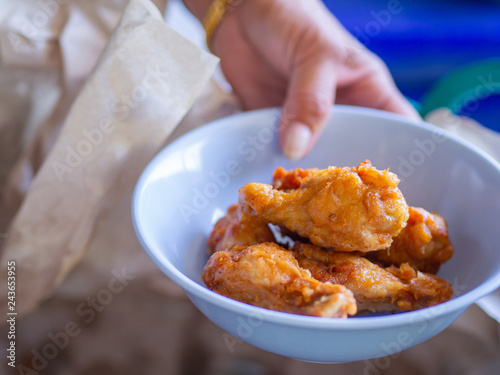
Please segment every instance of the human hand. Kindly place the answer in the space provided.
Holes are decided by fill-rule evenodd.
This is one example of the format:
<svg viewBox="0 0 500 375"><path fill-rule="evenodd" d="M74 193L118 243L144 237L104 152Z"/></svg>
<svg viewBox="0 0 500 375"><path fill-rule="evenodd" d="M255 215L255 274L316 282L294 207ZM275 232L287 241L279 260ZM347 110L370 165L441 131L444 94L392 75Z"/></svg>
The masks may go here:
<svg viewBox="0 0 500 375"><path fill-rule="evenodd" d="M309 152L319 137L329 117L332 103L356 105L381 109L419 119L418 114L397 89L385 64L375 55L369 51L344 29L319 0L236 0L232 4L213 36L211 48L214 53L220 57L222 70L245 109L254 109L272 106L284 106L280 126L280 145L285 155L292 160L299 159ZM185 0L189 3L203 3L208 8L209 0Z"/></svg>

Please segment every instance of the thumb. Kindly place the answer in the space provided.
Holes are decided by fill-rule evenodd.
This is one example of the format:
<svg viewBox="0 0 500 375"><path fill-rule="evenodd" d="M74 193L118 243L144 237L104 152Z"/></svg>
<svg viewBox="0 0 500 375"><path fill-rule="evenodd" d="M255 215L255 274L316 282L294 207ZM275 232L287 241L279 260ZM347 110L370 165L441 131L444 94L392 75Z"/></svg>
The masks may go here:
<svg viewBox="0 0 500 375"><path fill-rule="evenodd" d="M322 58L318 56L313 59L304 60L293 69L288 88L280 124L280 143L282 151L286 157L293 161L297 160L306 155L317 141L329 117L334 98L337 79L335 65L327 58Z"/></svg>

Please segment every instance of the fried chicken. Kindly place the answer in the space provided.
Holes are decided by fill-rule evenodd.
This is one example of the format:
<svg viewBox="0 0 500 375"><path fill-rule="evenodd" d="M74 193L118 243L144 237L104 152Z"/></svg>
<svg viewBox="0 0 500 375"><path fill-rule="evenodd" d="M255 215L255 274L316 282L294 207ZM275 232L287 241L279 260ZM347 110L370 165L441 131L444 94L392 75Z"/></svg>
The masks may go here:
<svg viewBox="0 0 500 375"><path fill-rule="evenodd" d="M208 241L212 255L205 266L202 278L208 288L218 293L242 302L274 310L305 315L345 318L359 311L386 312L417 310L444 302L451 298L453 290L448 282L432 274L453 255L453 248L449 240L445 220L436 213L430 213L421 208L409 207L397 186L400 180L392 173L375 169L368 160L353 168L297 169L289 171L279 168L275 170L272 185L254 183L246 185L239 190L239 202L228 209L227 214L216 223ZM288 251L275 242L286 243L294 249ZM276 239L268 224L275 224Z"/></svg>
<svg viewBox="0 0 500 375"><path fill-rule="evenodd" d="M445 302L451 298L453 290L448 282L436 276L416 271L405 262L398 267L392 266L383 268L371 262L359 253L344 253L318 247L313 245L296 242L294 249L299 266L309 270L314 278L320 281L343 285L352 291L357 302L358 311L384 312L400 310L407 311L419 309Z"/></svg>
<svg viewBox="0 0 500 375"><path fill-rule="evenodd" d="M273 176L273 180L272 184L273 188L279 190L298 189L303 182L314 174L318 172L318 168L306 169L296 168L296 169L288 171L283 168L284 167L279 167L274 171Z"/></svg>
<svg viewBox="0 0 500 375"><path fill-rule="evenodd" d="M248 222L244 224L240 222L238 214L238 205L236 204L229 207L226 215L217 221L208 239L208 245L211 252L214 252L228 249L235 245L242 246L246 246L264 242L274 242L275 240L272 232L269 228L266 223L259 221Z"/></svg>
<svg viewBox="0 0 500 375"><path fill-rule="evenodd" d="M434 274L439 270L441 264L446 262L452 257L454 250L448 236L447 224L443 217L435 213L430 213L422 208L409 207L409 218L406 226L393 241L389 249L368 253L367 258L371 260L382 264L386 266L393 265L399 266L400 264L407 263L417 270Z"/></svg>
<svg viewBox="0 0 500 375"><path fill-rule="evenodd" d="M350 168L340 168L332 167L314 172L307 176L300 172L295 172L296 178L283 177L274 179L283 181L282 185L291 189L278 190L269 185L256 183L248 184L239 190L239 202L242 223L261 221L283 226L321 247L333 247L340 251L372 251L388 248L394 238L406 224L408 217L408 207L404 198L397 186L399 181L395 174L375 169L368 160L356 167Z"/></svg>
<svg viewBox="0 0 500 375"><path fill-rule="evenodd" d="M292 252L281 247L274 243L263 243L245 247L234 247L229 251L220 251L213 254L208 261L201 277L208 288L220 294L242 302L274 310L305 315L345 318L356 313L356 303L351 292L341 285L333 285L328 282L321 282L311 277L310 272L300 267Z"/></svg>

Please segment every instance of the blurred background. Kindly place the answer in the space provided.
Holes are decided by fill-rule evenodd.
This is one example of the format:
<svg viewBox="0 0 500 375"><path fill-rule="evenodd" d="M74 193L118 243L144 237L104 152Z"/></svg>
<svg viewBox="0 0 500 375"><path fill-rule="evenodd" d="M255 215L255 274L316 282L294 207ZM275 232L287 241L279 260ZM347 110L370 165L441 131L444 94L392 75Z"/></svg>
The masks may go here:
<svg viewBox="0 0 500 375"><path fill-rule="evenodd" d="M324 0L326 6L359 41L382 58L389 67L400 90L409 98L420 102L424 101L438 82L448 74L463 70L469 65L475 63L491 63L491 59L496 59L496 71L486 70L481 71L486 81L491 73L498 91L487 98L478 98L478 103L469 105L478 108L466 114L484 125L500 132L500 92L498 88L500 81L499 71L500 65L500 1L492 0L417 0L352 0L347 2ZM478 86L483 82L477 81Z"/></svg>
<svg viewBox="0 0 500 375"><path fill-rule="evenodd" d="M324 0L325 5L344 25L356 37L366 46L381 57L386 62L403 93L415 100L421 100L437 81L440 77L461 66L479 60L493 58L500 58L500 2L491 0L417 0L353 0L346 2Z"/></svg>

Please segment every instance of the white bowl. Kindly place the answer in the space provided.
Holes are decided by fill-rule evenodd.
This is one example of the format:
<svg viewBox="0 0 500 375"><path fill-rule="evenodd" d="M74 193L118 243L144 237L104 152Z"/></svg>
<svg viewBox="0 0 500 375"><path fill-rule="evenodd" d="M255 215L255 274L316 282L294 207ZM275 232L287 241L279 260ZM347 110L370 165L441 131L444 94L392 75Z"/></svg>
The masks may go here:
<svg viewBox="0 0 500 375"><path fill-rule="evenodd" d="M133 201L133 217L136 233L145 251L165 274L182 287L193 303L212 321L234 336L262 349L301 360L333 363L362 360L395 354L429 339L447 327L474 302L500 286L500 166L485 154L459 139L446 135L435 127L424 123L414 124L402 117L381 111L347 106L334 106L332 116L319 142L309 156L296 163L289 162L279 151L277 137L279 109L269 109L245 113L221 119L189 133L169 145L154 158L143 173L137 184ZM302 316L267 310L229 299L207 289L199 277L208 258L206 240L216 220L224 214L228 206L237 202L237 189L249 182L270 183L273 170L281 165L286 168L301 167L354 166L369 158L375 167L382 169L388 168L399 175L402 181L400 187L409 204L438 212L446 218L455 251L453 258L441 268L439 275L453 284L455 291L453 299L437 306L416 311L389 315L336 319ZM225 337L230 351L235 342L229 335Z"/></svg>

